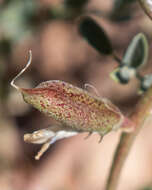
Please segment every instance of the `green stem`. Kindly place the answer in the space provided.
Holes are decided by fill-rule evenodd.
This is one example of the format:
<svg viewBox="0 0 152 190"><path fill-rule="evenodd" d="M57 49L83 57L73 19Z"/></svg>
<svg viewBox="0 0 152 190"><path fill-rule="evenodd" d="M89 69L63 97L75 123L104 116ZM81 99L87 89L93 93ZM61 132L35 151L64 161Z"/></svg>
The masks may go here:
<svg viewBox="0 0 152 190"><path fill-rule="evenodd" d="M152 2L148 0L138 0L139 2L139 3L143 9L144 11L151 20L152 20ZM150 4L150 2L151 2L151 3Z"/></svg>
<svg viewBox="0 0 152 190"><path fill-rule="evenodd" d="M120 136L120 141L117 147L114 158L112 164L108 179L107 181L106 190L116 190L120 176L121 171L126 159L133 144L136 137L140 130L143 126L147 117L150 113L152 110L152 86L141 98L136 106L136 107L134 111L131 115L130 117L131 119L135 124L136 125L135 130L133 133L122 133L121 138Z"/></svg>
<svg viewBox="0 0 152 190"><path fill-rule="evenodd" d="M121 65L121 59L117 56L115 52L113 52L112 55L113 59L118 62L119 65Z"/></svg>

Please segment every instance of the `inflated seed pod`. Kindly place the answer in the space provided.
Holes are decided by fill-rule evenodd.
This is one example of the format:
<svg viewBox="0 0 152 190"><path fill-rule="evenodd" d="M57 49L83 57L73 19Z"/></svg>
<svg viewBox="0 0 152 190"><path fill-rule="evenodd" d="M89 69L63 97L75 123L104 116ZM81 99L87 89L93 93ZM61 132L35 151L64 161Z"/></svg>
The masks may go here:
<svg viewBox="0 0 152 190"><path fill-rule="evenodd" d="M119 109L108 100L107 99L92 95L92 94L85 90L77 87L69 83L57 80L54 80L43 82L36 87L31 89L20 88L13 83L27 68L31 62L31 51L30 54L30 59L26 67L12 80L11 85L17 89L22 95L25 102L30 104L41 112L48 116L53 118L58 121L62 124L65 130L72 132L72 131L77 132L89 132L90 134L94 132L98 133L102 137L106 134L112 130L115 130L121 127L126 130L133 128L133 124L121 113ZM26 138L27 142L28 140L27 136Z"/></svg>

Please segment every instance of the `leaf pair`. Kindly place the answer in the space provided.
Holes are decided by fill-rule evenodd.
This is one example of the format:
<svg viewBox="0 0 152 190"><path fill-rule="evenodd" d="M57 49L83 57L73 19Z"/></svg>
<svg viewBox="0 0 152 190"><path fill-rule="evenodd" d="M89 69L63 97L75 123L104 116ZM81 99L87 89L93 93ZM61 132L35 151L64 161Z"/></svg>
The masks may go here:
<svg viewBox="0 0 152 190"><path fill-rule="evenodd" d="M139 80L139 72L142 67L147 63L148 55L148 43L146 38L144 34L140 33L135 36L131 41L127 49L124 54L123 58L120 60L115 54L111 43L109 38L104 30L95 20L90 17L86 16L87 17L83 17L81 23L80 21L79 30L80 34L85 38L90 45L96 49L99 53L111 56L119 63L119 65L110 75L114 80L122 84L127 84L133 77L137 77ZM143 85L145 90L145 86L143 81L147 80L147 76L145 80L145 78L141 80L140 79L141 84L141 88ZM121 0L120 3L122 3Z"/></svg>
<svg viewBox="0 0 152 190"><path fill-rule="evenodd" d="M130 80L132 78L139 75L138 73L141 68L147 63L148 55L148 43L146 38L144 34L140 33L139 33L132 39L127 49L124 54L119 67L111 73L111 76L114 80L123 84L127 84Z"/></svg>

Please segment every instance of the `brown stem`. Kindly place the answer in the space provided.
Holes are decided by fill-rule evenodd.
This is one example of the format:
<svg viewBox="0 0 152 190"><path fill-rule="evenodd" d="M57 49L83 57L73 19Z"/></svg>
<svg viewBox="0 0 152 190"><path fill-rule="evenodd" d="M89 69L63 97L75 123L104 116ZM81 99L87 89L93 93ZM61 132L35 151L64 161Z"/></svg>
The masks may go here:
<svg viewBox="0 0 152 190"><path fill-rule="evenodd" d="M121 62L121 58L118 57L114 51L112 54L113 59L116 61L117 61L117 64L118 62L120 66Z"/></svg>
<svg viewBox="0 0 152 190"><path fill-rule="evenodd" d="M148 17L152 20L152 3L151 5L150 1L146 0L138 0L139 3Z"/></svg>
<svg viewBox="0 0 152 190"><path fill-rule="evenodd" d="M116 190L120 176L121 171L125 161L127 157L135 139L135 138L144 124L147 117L150 113L152 110L152 86L141 98L136 106L135 110L134 111L131 115L131 120L135 123L136 127L134 132L129 134L125 133L122 133L120 140L115 153L111 168L107 182L106 189L107 190Z"/></svg>

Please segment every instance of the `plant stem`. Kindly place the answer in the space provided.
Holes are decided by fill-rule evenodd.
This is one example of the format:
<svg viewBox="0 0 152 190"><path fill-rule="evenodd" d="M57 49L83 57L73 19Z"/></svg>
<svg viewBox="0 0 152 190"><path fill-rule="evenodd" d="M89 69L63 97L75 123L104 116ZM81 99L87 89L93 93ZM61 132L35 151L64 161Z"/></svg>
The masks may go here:
<svg viewBox="0 0 152 190"><path fill-rule="evenodd" d="M115 153L111 168L105 189L108 190L116 190L120 176L121 171L127 157L132 146L137 135L144 124L147 117L152 111L152 86L141 98L136 106L134 111L131 115L130 118L135 124L135 128L134 132L130 133L131 134L122 132L124 133L121 134L120 140Z"/></svg>
<svg viewBox="0 0 152 190"><path fill-rule="evenodd" d="M121 65L121 58L118 57L114 51L112 54L113 59L118 62L119 65Z"/></svg>
<svg viewBox="0 0 152 190"><path fill-rule="evenodd" d="M144 11L151 20L152 20L152 2L149 0L138 0L139 4L140 4Z"/></svg>

